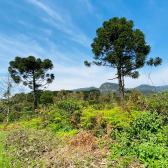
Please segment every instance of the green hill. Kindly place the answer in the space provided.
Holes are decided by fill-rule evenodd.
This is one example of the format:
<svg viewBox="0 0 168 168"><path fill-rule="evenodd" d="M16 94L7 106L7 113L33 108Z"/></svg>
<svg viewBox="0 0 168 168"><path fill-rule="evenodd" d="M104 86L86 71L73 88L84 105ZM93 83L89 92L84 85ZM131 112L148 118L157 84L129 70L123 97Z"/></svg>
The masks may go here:
<svg viewBox="0 0 168 168"><path fill-rule="evenodd" d="M98 88L97 88L93 86L92 87L82 88L75 89L71 90L74 92L81 91L87 91L95 89L100 89Z"/></svg>
<svg viewBox="0 0 168 168"><path fill-rule="evenodd" d="M107 83L103 83L99 88L100 92L104 94L109 94L111 92L115 92L113 93L119 94L119 85L115 83L105 82Z"/></svg>
<svg viewBox="0 0 168 168"><path fill-rule="evenodd" d="M160 92L166 89L168 89L168 85L162 86L153 86L145 84L143 84L134 88L136 89L142 93L145 94L149 93L153 93Z"/></svg>
<svg viewBox="0 0 168 168"><path fill-rule="evenodd" d="M117 94L118 96L119 94L119 85L115 83L105 82L107 83L103 83L99 88L93 87L95 86L84 88L80 88L72 90L73 92L80 91L87 91L95 89L99 89L101 93L106 94L104 95L111 93L109 92L113 92ZM136 89L142 93L145 94L152 93L161 92L163 90L168 89L168 85L162 86L153 86L145 84L141 84L143 85L140 85L134 88ZM126 88L124 89L128 90L131 88Z"/></svg>
<svg viewBox="0 0 168 168"><path fill-rule="evenodd" d="M115 83L105 82L107 83L103 83L99 88L93 87L95 86L84 88L80 88L71 90L74 92L79 91L87 91L95 89L101 90L99 91L104 94L109 94L111 92L115 92L117 95L119 92L119 85Z"/></svg>

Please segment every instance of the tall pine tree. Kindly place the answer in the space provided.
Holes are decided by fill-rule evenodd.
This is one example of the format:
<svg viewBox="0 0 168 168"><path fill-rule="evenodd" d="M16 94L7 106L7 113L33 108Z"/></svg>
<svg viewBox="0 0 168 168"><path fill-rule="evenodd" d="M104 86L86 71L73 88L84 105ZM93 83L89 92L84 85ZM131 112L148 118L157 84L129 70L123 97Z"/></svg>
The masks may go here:
<svg viewBox="0 0 168 168"><path fill-rule="evenodd" d="M91 44L92 50L92 51L95 55L94 59L96 60L91 63L87 61L84 62L86 66L91 66L89 65L94 64L100 66L107 66L118 69L117 70L117 75L118 76L113 79L117 78L118 80L120 95L122 104L124 101L124 77L128 76L134 78L134 79L139 77L139 73L137 70L145 66L146 65L152 65L156 66L161 64L162 60L158 57L154 58L156 59L150 58L147 62L147 56L150 52L150 46L146 44L145 37L145 36L142 31L133 28L134 24L132 20L128 21L127 21L125 17L123 17L119 19L118 17L115 17L103 23L103 27L98 28L96 32L97 36L94 40L95 41Z"/></svg>
<svg viewBox="0 0 168 168"><path fill-rule="evenodd" d="M34 93L34 108L37 109L37 90L44 88L46 88L47 85L53 82L54 78L54 74L50 74L46 72L54 67L51 61L52 60L46 59L43 62L40 58L36 59L34 56L30 56L26 58L17 57L16 56L14 61L10 61L10 65L8 69L9 72L14 81L17 83L24 82L22 83L32 89Z"/></svg>

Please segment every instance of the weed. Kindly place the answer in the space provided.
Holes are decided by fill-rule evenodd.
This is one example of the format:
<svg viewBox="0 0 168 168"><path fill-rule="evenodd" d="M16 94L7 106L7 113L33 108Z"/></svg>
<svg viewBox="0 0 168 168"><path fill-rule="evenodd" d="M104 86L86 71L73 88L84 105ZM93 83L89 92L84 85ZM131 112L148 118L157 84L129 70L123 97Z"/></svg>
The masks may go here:
<svg viewBox="0 0 168 168"><path fill-rule="evenodd" d="M86 159L88 162L92 162L93 161L93 157L87 156L86 155Z"/></svg>
<svg viewBox="0 0 168 168"><path fill-rule="evenodd" d="M107 165L108 168L111 168L112 167L112 163L110 162L108 162Z"/></svg>

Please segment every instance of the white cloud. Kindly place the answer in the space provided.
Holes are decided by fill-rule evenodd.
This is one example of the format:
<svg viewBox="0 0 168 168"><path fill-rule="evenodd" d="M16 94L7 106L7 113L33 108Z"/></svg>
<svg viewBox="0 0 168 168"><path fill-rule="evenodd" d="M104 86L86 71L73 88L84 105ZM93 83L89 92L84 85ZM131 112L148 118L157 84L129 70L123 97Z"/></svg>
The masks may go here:
<svg viewBox="0 0 168 168"><path fill-rule="evenodd" d="M31 25L31 24L21 20L17 22L31 29L37 29L44 32L49 35L53 34L52 33L52 30L48 29L35 26Z"/></svg>
<svg viewBox="0 0 168 168"><path fill-rule="evenodd" d="M28 26L29 26L27 23L21 20L17 22L21 24L23 25Z"/></svg>
<svg viewBox="0 0 168 168"><path fill-rule="evenodd" d="M88 37L72 23L70 15L66 10L64 14L60 12L56 12L52 9L46 5L45 5L40 2L36 0L26 0L29 2L37 6L42 9L51 17L47 18L49 17L44 18L43 16L42 20L52 25L59 30L66 33L70 35L70 37L66 37L69 39L77 42L82 45L86 47L90 47L92 40ZM91 7L91 5L87 0L87 4Z"/></svg>
<svg viewBox="0 0 168 168"><path fill-rule="evenodd" d="M59 30L64 32L70 35L70 37L66 37L69 39L77 42L80 44L81 44L86 47L90 47L90 45L92 42L92 40L84 34L78 30L77 30L77 28L69 28L67 27L63 24L58 23L51 19L45 19L43 18L44 21L52 25ZM72 29L76 29L76 32L75 30L74 30Z"/></svg>
<svg viewBox="0 0 168 168"><path fill-rule="evenodd" d="M1 34L2 40L1 38L0 48L2 55L0 55L0 61L4 60L3 61L3 65L1 65L0 74L1 76L5 72L7 72L7 69L9 65L9 61L14 60L15 56L26 57L30 55L32 55L36 57L37 58L45 59L47 58L51 59L54 65L54 69L50 72L54 73L56 78L53 84L51 84L49 88L53 90L68 89L72 89L82 87L90 86L95 86L99 87L100 84L106 81L106 77L104 68L103 67L99 67L93 66L92 68L88 68L84 66L83 62L79 63L77 58L81 57L85 57L85 54L77 50L67 51L65 50L64 52L60 51L58 46L48 39L43 39L41 36L41 40L47 44L47 47L45 48L42 47L39 42L38 42L34 39L25 35L20 34L16 34L13 37L5 36ZM74 56L75 60L71 60Z"/></svg>
<svg viewBox="0 0 168 168"><path fill-rule="evenodd" d="M67 67L63 65L59 66L55 64L56 65L54 69L55 79L54 81L49 87L50 90L60 90L65 89L69 90L79 88L95 86L96 87L100 87L100 85L106 82L117 83L118 83L118 79L112 80L108 80L116 77L116 70L110 68L93 66L93 67L88 68L81 65L82 66L78 66L70 67L72 66ZM147 71L145 75L145 70L141 70L139 79L125 78L125 87L128 88L133 88L142 84L146 84L158 86L168 84L168 80L164 78L167 72L168 72L168 68L160 68L159 70L154 72L148 71ZM148 77L149 73L152 80L152 83L151 81Z"/></svg>
<svg viewBox="0 0 168 168"><path fill-rule="evenodd" d="M44 32L49 35L51 35L53 31L49 29L46 29L40 28L38 29Z"/></svg>
<svg viewBox="0 0 168 168"><path fill-rule="evenodd" d="M95 7L92 5L91 0L76 0L79 2L83 5L83 4L86 5L89 11L92 12L94 11Z"/></svg>
<svg viewBox="0 0 168 168"><path fill-rule="evenodd" d="M36 0L26 0L29 2L41 8L42 9L49 15L53 18L63 23L64 23L64 21L60 15L60 14L53 10L49 7Z"/></svg>
<svg viewBox="0 0 168 168"><path fill-rule="evenodd" d="M86 34L80 33L79 34L74 32L70 35L74 36L71 38L70 39L75 41L83 45L84 46L89 47L89 49L92 42L92 40L85 35Z"/></svg>
<svg viewBox="0 0 168 168"><path fill-rule="evenodd" d="M105 82L108 82L105 68L101 67L98 67L94 66L90 68L85 67L81 65L81 66L70 67L60 66L56 66L55 70L54 68L55 75L55 79L53 83L49 86L49 89L53 90L70 89L68 90L79 88L95 86L96 87L100 87L101 84ZM60 75L58 78L57 74L61 74Z"/></svg>
<svg viewBox="0 0 168 168"><path fill-rule="evenodd" d="M80 53L80 51L72 51L66 52L68 51L61 52L57 46L49 40L45 39L42 39L48 44L49 48L43 49L41 45L36 41L26 36L20 35L16 35L13 37L6 37L3 35L1 35L2 39L0 45L0 49L2 54L0 56L0 66L1 64L0 73L1 76L7 72L7 68L10 60L13 60L16 55L23 57L23 56L28 57L26 56L33 55L39 57L43 59L48 58L52 60L55 68L51 72L55 73L55 78L54 82L50 85L48 89L53 90L69 89L73 89L92 86L99 87L102 83L107 82L118 83L118 79L112 80L108 80L116 77L116 70L112 69L113 68L101 67L93 66L89 68L85 67L82 61L81 65L76 59L72 60L70 59L74 55L75 58L82 56L83 58L85 55L84 53ZM125 88L132 88L137 86L141 84L148 84L152 85L151 81L147 77L149 73L154 85L164 85L164 83L168 84L168 79L166 78L168 70L168 67L157 67L154 69L148 69L145 75L145 70L141 70L140 73L141 74L140 78L135 80L130 78L125 78ZM6 61L6 66L5 64Z"/></svg>
<svg viewBox="0 0 168 168"><path fill-rule="evenodd" d="M51 59L54 65L54 69L52 71L55 75L55 80L49 87L49 89L53 90L68 89L72 89L92 86L99 87L102 83L107 82L118 83L118 79L112 80L108 80L116 77L116 70L111 68L103 67L91 66L93 67L88 68L83 65L83 60L81 64L77 58L88 58L88 56L76 49L77 50L61 51L60 48L48 39L43 38L39 39L44 42L45 48L37 41L31 37L25 35L19 34L15 34L15 36L11 37L0 34L1 38L0 48L1 52L0 59L0 73L1 77L6 72L9 65L9 61L13 60L15 56L26 57L30 55L33 55L38 58L44 59L48 58ZM151 81L147 77L149 73L154 85L164 85L164 83L168 84L168 80L167 76L168 68L163 66L152 69L147 69L145 75L145 69L140 70L140 78L135 80L136 79L126 78L125 81L125 88L132 88L137 86L141 84L148 84L152 85Z"/></svg>
<svg viewBox="0 0 168 168"><path fill-rule="evenodd" d="M5 53L2 55L4 55L8 54L8 58L16 56L20 56L22 57L39 53L43 53L43 48L39 46L37 42L30 37L27 36L22 34L16 34L15 36L11 37L6 36L2 35L1 36L1 41L0 45L1 53Z"/></svg>
<svg viewBox="0 0 168 168"><path fill-rule="evenodd" d="M91 13L94 9L93 5L92 5L90 0L84 0L90 12L91 10Z"/></svg>
<svg viewBox="0 0 168 168"><path fill-rule="evenodd" d="M168 85L168 79L166 77L168 72L168 68L163 66L162 67L160 66L161 67L157 67L153 69L147 69L147 68L140 71L140 77L137 79L126 78L125 81L125 83L127 88L133 88L142 84L145 84L157 86Z"/></svg>

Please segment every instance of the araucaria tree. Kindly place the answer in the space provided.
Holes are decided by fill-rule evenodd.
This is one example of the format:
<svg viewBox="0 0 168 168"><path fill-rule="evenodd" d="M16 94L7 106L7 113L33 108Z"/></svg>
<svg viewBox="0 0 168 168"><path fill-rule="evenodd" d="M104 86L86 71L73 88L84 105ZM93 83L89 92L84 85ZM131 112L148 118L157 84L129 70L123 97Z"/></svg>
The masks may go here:
<svg viewBox="0 0 168 168"><path fill-rule="evenodd" d="M46 88L47 86L48 85L53 82L54 78L54 74L50 74L46 72L54 67L51 61L52 60L46 59L43 61L42 62L40 58L36 59L34 56L30 56L26 58L17 57L16 56L14 61L10 61L10 65L8 69L9 72L14 81L17 83L24 82L22 83L32 89L34 93L34 108L37 109L37 90Z"/></svg>
<svg viewBox="0 0 168 168"><path fill-rule="evenodd" d="M161 64L162 60L158 57L154 58L156 59L150 58L147 62L147 56L150 52L150 46L146 44L145 37L145 36L142 31L133 28L134 24L132 20L128 21L127 21L125 17L123 17L119 19L118 17L115 17L103 23L103 27L98 28L96 32L97 36L94 40L95 41L91 44L92 50L92 51L95 55L94 59L96 60L91 63L87 61L84 62L86 66L91 66L89 65L94 64L100 66L107 66L118 69L117 70L117 75L118 76L113 79L118 78L119 90L120 91L121 103L125 102L124 101L124 77L130 77L134 78L134 79L139 77L139 72L136 70L145 66L146 65L152 65L156 66Z"/></svg>

